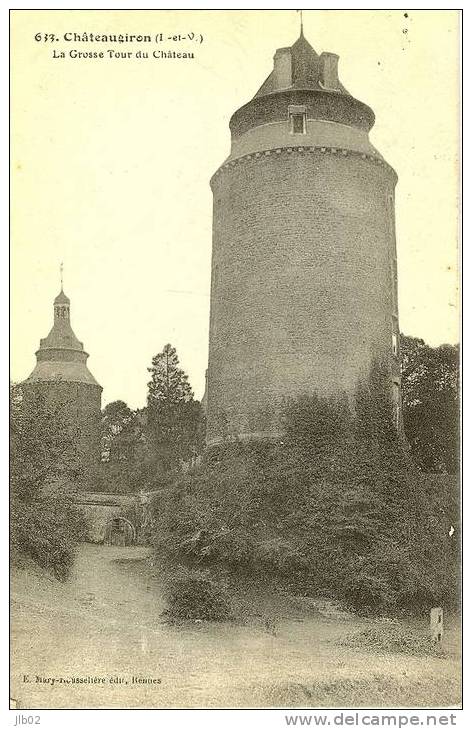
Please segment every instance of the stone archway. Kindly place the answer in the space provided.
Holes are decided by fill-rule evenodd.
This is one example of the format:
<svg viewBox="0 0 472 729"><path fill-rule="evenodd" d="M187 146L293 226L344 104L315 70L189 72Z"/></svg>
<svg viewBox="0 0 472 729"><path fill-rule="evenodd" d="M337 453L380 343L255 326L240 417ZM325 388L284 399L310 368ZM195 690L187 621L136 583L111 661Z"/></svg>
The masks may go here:
<svg viewBox="0 0 472 729"><path fill-rule="evenodd" d="M127 518L115 514L109 519L104 542L107 544L117 546L130 546L136 544L136 528Z"/></svg>

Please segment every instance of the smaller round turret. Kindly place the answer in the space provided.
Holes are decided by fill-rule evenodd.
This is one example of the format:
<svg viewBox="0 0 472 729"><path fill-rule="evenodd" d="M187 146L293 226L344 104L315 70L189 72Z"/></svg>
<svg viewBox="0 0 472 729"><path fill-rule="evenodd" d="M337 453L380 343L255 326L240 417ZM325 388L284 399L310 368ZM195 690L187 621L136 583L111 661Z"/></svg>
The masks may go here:
<svg viewBox="0 0 472 729"><path fill-rule="evenodd" d="M79 459L87 471L99 458L100 439L99 430L102 388L87 367L88 354L72 329L70 319L70 300L64 292L61 285L61 290L54 300L54 315L52 328L46 338L42 338L36 355L37 363L31 375L21 384L25 397L40 395L58 414L62 422L68 424L78 448Z"/></svg>

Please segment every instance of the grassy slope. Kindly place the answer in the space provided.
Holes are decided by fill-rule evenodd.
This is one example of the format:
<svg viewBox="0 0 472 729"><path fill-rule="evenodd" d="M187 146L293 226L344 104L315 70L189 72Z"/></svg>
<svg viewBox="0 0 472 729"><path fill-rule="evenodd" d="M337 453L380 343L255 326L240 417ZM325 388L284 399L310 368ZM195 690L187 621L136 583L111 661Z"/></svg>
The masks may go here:
<svg viewBox="0 0 472 729"><path fill-rule="evenodd" d="M457 623L446 622L445 656L391 653L387 647L353 645L352 635L367 629L382 630L382 623L334 611L329 603L295 600L247 585L232 592L238 618L231 623L213 624L162 625L159 617L163 606L160 582L145 559L145 548L117 548L83 545L71 580L63 586L30 566L14 572L12 586L12 691L21 708L57 707L262 706L318 707L353 706L458 706L460 699L460 641ZM36 684L36 676L102 676L107 680L105 686ZM131 675L161 677L159 686L130 685ZM411 623L407 628L420 636L426 625ZM122 677L129 684L110 684L112 677ZM31 682L22 681L25 673Z"/></svg>

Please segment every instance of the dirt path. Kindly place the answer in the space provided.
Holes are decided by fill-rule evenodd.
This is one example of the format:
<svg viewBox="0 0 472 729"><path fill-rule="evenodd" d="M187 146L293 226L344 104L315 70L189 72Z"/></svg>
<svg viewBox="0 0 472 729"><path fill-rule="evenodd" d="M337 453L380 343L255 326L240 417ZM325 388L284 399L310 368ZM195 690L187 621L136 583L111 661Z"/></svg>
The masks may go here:
<svg viewBox="0 0 472 729"><path fill-rule="evenodd" d="M459 701L459 657L451 642L448 659L391 655L375 655L336 646L335 639L366 626L365 621L314 616L301 620L282 620L274 636L260 624L192 624L183 627L161 624L159 616L164 606L159 582L146 561L147 548L124 548L83 545L70 582L63 585L32 570L15 571L12 584L12 694L21 708L60 707L109 707L332 706L457 705ZM457 635L451 631L449 638L457 644Z"/></svg>

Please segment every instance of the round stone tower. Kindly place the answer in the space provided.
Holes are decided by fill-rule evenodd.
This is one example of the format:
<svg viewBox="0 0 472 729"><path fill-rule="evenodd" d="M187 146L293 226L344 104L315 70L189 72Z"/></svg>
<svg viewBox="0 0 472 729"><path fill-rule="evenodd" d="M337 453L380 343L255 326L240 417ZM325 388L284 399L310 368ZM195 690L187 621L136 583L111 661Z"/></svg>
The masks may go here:
<svg viewBox="0 0 472 729"><path fill-rule="evenodd" d="M338 56L332 53L317 54L302 34L292 47L276 50L273 70L252 100L235 112L230 121L231 154L210 180L214 199L210 331L207 400L207 446L211 446L226 438L263 438L281 435L280 410L284 398L317 392L321 394L352 393L360 379L367 375L374 359L385 361L391 374L393 413L400 424L400 377L394 197L397 175L368 140L375 118L373 111L348 93L337 77Z"/></svg>
<svg viewBox="0 0 472 729"><path fill-rule="evenodd" d="M44 402L58 413L58 418L69 427L77 447L77 454L81 465L86 472L99 462L100 450L100 430L101 396L102 388L97 382L87 367L88 354L84 350L83 344L76 337L71 327L70 318L70 301L62 289L54 301L54 320L52 329L46 338L40 340L40 347L36 353L37 363L32 373L21 385L25 397L41 396Z"/></svg>

